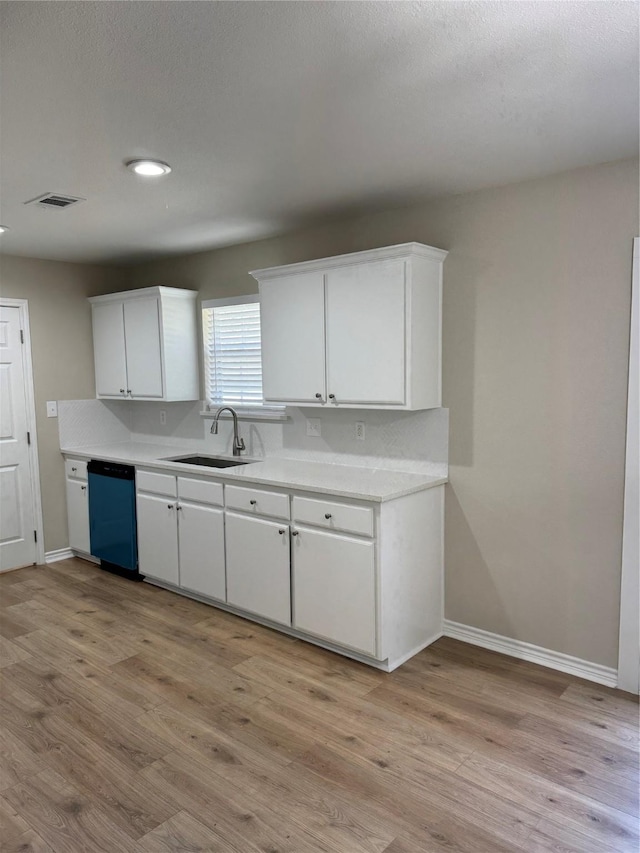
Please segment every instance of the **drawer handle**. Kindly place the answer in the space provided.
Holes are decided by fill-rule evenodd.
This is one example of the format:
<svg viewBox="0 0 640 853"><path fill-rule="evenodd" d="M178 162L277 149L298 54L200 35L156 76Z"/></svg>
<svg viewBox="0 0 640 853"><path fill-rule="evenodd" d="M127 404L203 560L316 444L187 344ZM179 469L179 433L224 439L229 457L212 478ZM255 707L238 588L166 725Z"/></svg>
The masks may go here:
<svg viewBox="0 0 640 853"><path fill-rule="evenodd" d="M285 533L285 529L279 529L278 532L281 536L282 535Z"/></svg>
<svg viewBox="0 0 640 853"><path fill-rule="evenodd" d="M332 518L332 514L330 513L325 513L324 517L328 520Z"/></svg>
<svg viewBox="0 0 640 853"><path fill-rule="evenodd" d="M257 500L253 499L248 502L253 506L257 504Z"/></svg>

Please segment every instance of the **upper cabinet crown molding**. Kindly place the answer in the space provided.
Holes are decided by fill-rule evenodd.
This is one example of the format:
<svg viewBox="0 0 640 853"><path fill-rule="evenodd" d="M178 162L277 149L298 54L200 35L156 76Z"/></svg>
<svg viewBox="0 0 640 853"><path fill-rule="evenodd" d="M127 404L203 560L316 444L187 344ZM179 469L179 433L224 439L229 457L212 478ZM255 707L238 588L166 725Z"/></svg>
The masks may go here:
<svg viewBox="0 0 640 853"><path fill-rule="evenodd" d="M170 401L199 400L199 383L196 306L197 292L168 287L150 287L89 298L92 311L96 389L96 398Z"/></svg>
<svg viewBox="0 0 640 853"><path fill-rule="evenodd" d="M153 286L144 288L130 290L121 292L109 293L88 298L90 304L108 302L121 302L125 299L147 298L153 296L191 301L195 301L198 296L198 291L162 286Z"/></svg>
<svg viewBox="0 0 640 853"><path fill-rule="evenodd" d="M275 267L251 271L250 275L260 282L286 275L293 275L304 272L323 271L335 268L368 263L374 261L388 259L404 259L411 256L420 257L442 263L448 255L447 251L416 242L409 242L391 246L362 251Z"/></svg>
<svg viewBox="0 0 640 853"><path fill-rule="evenodd" d="M442 266L448 252L415 242L252 272L260 286L263 389L265 401L310 407L410 410L434 408L441 406L441 360Z"/></svg>

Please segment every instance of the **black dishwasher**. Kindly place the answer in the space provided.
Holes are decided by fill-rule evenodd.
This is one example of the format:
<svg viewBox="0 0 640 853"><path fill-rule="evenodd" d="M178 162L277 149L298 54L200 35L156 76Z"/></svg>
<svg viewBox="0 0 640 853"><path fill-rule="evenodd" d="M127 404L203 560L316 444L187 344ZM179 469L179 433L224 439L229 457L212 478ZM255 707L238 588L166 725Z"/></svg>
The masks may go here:
<svg viewBox="0 0 640 853"><path fill-rule="evenodd" d="M140 579L138 572L135 492L135 470L133 466L91 459L88 464L89 518L91 554L101 559L101 567L128 577Z"/></svg>

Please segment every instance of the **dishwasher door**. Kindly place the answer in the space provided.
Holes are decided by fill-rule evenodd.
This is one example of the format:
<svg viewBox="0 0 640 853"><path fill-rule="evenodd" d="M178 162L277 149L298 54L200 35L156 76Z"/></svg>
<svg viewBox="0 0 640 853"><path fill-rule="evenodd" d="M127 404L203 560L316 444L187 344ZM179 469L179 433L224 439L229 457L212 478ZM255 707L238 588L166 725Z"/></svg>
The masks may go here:
<svg viewBox="0 0 640 853"><path fill-rule="evenodd" d="M105 568L124 569L131 572L137 572L137 543L135 489L135 470L133 466L93 460L88 463L89 517L91 554L100 558Z"/></svg>

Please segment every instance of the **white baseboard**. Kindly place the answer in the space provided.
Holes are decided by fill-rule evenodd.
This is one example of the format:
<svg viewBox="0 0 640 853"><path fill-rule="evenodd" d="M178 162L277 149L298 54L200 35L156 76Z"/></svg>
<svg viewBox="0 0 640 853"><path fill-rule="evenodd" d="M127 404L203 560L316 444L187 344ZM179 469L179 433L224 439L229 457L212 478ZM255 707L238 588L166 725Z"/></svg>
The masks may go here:
<svg viewBox="0 0 640 853"><path fill-rule="evenodd" d="M80 551L76 551L70 548L66 548L45 553L45 563L54 563L63 560L73 558L78 558L96 565L100 565L100 559L86 553Z"/></svg>
<svg viewBox="0 0 640 853"><path fill-rule="evenodd" d="M56 562L74 557L74 552L69 548L64 548L51 551L45 553L45 563L48 564Z"/></svg>
<svg viewBox="0 0 640 853"><path fill-rule="evenodd" d="M610 687L617 687L617 669L608 667L528 643L448 620L444 620L444 636L452 638L516 658L537 664Z"/></svg>

